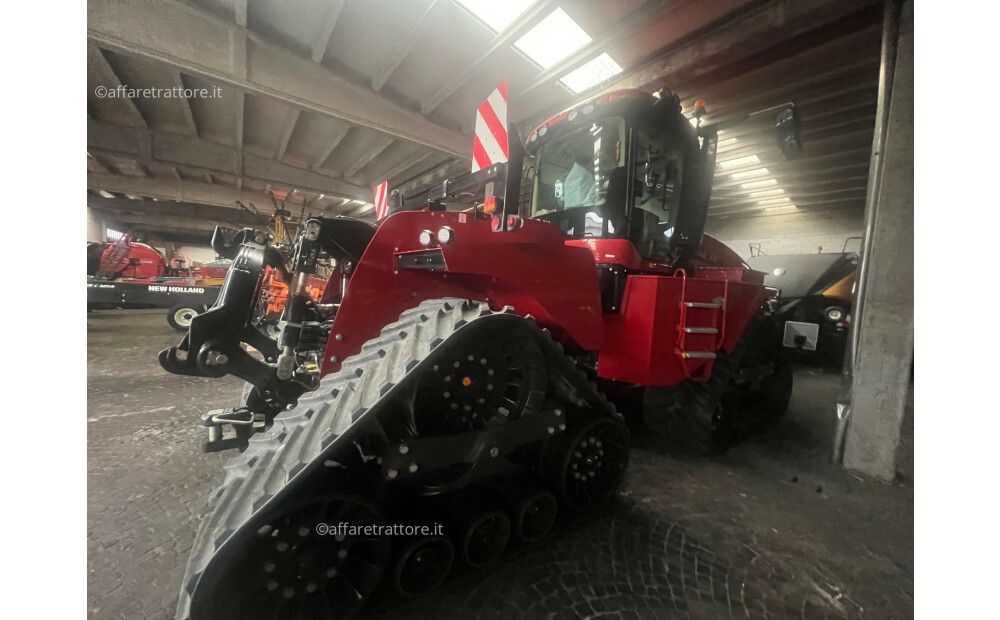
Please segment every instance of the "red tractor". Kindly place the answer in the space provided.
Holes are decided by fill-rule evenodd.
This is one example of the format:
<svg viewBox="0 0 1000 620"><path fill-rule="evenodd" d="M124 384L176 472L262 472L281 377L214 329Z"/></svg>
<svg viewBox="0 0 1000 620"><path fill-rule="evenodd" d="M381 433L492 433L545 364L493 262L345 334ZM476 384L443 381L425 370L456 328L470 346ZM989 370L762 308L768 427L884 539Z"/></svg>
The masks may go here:
<svg viewBox="0 0 1000 620"><path fill-rule="evenodd" d="M783 413L791 392L791 372L781 359L781 333L770 304L775 292L731 250L703 233L714 172L718 126L701 126L686 119L674 94L619 91L589 101L550 119L531 133L524 149L513 139L508 163L491 165L416 196L392 195L390 214L377 228L350 218L310 218L293 246L282 249L216 231L214 246L234 261L215 306L194 319L182 343L160 353L160 364L174 374L216 377L231 373L249 384L240 407L205 413L206 449L239 448L195 541L181 592L178 617L349 617L385 579L403 597L426 592L444 581L454 563L477 568L495 560L508 545L526 545L545 536L558 514L578 515L594 510L614 496L629 463L629 421L699 450L719 450ZM250 323L268 266L291 284L278 341L269 340ZM321 260L338 264L319 302L308 295L307 282ZM796 148L797 123L791 109L779 116L779 145ZM469 195L475 199L471 210L453 210Z"/></svg>

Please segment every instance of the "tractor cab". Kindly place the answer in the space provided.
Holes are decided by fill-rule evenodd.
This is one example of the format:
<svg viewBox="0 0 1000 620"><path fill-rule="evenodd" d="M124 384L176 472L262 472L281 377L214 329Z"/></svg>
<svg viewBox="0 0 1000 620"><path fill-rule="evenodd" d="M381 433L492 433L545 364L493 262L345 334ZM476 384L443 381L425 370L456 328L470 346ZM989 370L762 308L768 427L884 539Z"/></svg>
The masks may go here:
<svg viewBox="0 0 1000 620"><path fill-rule="evenodd" d="M578 241L627 240L643 260L672 265L693 241L696 248L700 241L708 195L699 195L700 181L694 174L705 171L706 152L694 126L682 115L677 97L662 91L656 95L636 90L616 91L554 116L533 131L526 142L527 160L522 214L557 225L568 239ZM702 211L701 217L680 217L684 210ZM714 144L712 140L712 157L706 173L710 175L714 164Z"/></svg>

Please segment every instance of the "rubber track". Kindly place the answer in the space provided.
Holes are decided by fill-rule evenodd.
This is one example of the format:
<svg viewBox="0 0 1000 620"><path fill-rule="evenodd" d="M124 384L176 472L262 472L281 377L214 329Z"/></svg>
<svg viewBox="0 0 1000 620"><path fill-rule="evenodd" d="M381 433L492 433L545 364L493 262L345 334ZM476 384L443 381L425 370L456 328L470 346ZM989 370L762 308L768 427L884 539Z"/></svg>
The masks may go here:
<svg viewBox="0 0 1000 620"><path fill-rule="evenodd" d="M323 378L318 389L303 396L295 407L276 416L271 428L250 438L248 449L225 465L226 479L208 500L213 512L202 524L194 542L184 578L177 610L177 618L191 618L192 594L213 558L236 533L250 525L256 515L282 501L285 489L312 465L321 463L340 447L352 447L349 441L337 441L350 427L376 408L383 397L435 349L462 327L478 319L499 314L516 314L509 306L498 312L491 311L485 303L450 298L426 301L402 314L397 321L383 328L379 336L367 342L359 353L345 360L340 370ZM550 370L551 386L562 399L609 414L621 420L621 415L545 330L539 329L529 317L525 317L538 332L540 345L548 345L547 358Z"/></svg>
<svg viewBox="0 0 1000 620"><path fill-rule="evenodd" d="M713 441L712 424L716 409L743 357L746 353L751 339L747 337L762 319L761 315L755 315L731 354L721 354L714 365L709 379L704 382L685 380L675 387L647 389L643 401L643 419L648 427L663 438L689 451L700 453L710 453L722 448Z"/></svg>

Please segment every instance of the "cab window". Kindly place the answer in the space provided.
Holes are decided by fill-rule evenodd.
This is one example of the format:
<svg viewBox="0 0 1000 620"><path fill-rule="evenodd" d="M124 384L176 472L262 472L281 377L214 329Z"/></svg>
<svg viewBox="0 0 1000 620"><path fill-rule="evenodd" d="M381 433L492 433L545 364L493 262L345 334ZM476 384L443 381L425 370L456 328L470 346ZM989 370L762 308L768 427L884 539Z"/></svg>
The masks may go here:
<svg viewBox="0 0 1000 620"><path fill-rule="evenodd" d="M683 161L678 145L671 144L665 134L654 129L640 126L636 130L635 171L635 187L629 237L641 255L647 258L666 258L669 238L673 231L673 219L679 205Z"/></svg>

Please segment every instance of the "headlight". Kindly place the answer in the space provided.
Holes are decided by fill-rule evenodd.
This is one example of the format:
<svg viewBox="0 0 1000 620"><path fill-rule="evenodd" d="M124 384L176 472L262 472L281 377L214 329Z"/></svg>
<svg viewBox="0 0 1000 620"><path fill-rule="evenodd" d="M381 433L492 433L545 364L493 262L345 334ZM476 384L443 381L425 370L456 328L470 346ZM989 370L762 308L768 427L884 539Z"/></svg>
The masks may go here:
<svg viewBox="0 0 1000 620"><path fill-rule="evenodd" d="M538 131L538 133L539 137L543 137L547 132L547 126L542 126Z"/></svg>
<svg viewBox="0 0 1000 620"><path fill-rule="evenodd" d="M438 230L437 235L437 239L439 243L443 245L452 243L454 240L454 231L450 227L446 226Z"/></svg>
<svg viewBox="0 0 1000 620"><path fill-rule="evenodd" d="M839 321L844 318L844 313L842 309L838 307L828 307L824 312L826 319L833 322Z"/></svg>
<svg viewBox="0 0 1000 620"><path fill-rule="evenodd" d="M422 230L419 235L419 243L425 247L429 247L433 242L434 238L433 233L429 230Z"/></svg>
<svg viewBox="0 0 1000 620"><path fill-rule="evenodd" d="M578 116L578 112L577 110L573 110L568 113L567 118L568 121L573 121Z"/></svg>

